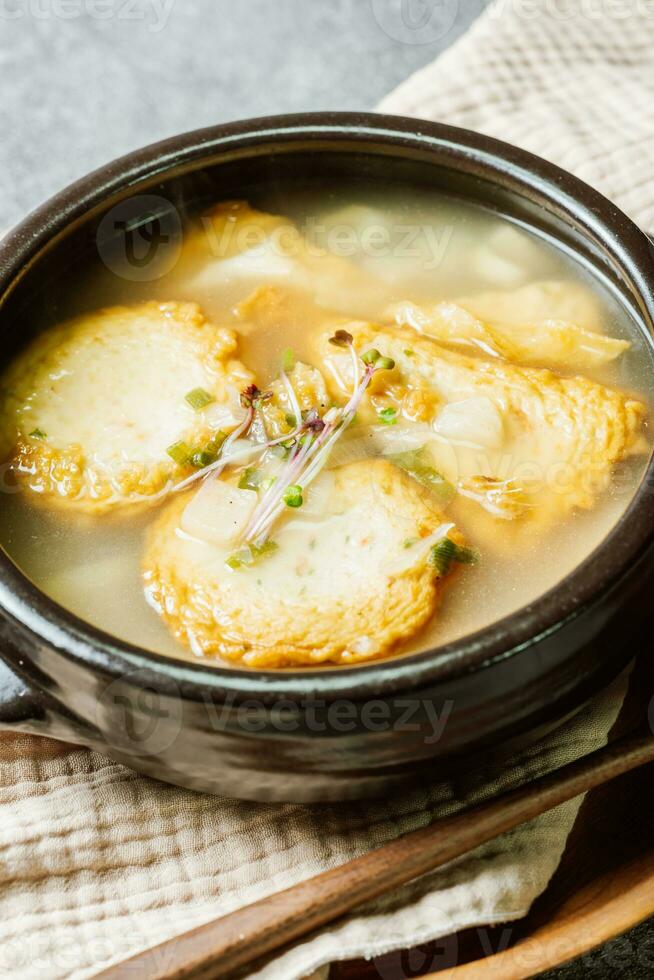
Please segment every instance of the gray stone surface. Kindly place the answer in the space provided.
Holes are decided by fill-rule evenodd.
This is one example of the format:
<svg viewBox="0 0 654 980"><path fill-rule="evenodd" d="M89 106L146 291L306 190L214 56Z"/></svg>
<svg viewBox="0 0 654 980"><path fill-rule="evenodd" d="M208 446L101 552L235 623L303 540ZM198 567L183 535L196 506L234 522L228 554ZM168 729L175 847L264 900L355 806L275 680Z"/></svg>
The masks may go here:
<svg viewBox="0 0 654 980"><path fill-rule="evenodd" d="M287 111L369 108L412 71L427 63L459 36L485 5L486 0L425 0L391 0L0 0L0 229L8 227L54 191L97 166L133 148L182 131L240 117ZM426 9L426 27L420 27Z"/></svg>
<svg viewBox="0 0 654 980"><path fill-rule="evenodd" d="M242 117L289 111L369 108L410 73L428 63L457 38L485 6L486 0L0 0L0 230L7 228L53 192L97 166L133 148L185 130ZM547 976L569 979L654 976L651 926L645 926L582 961Z"/></svg>

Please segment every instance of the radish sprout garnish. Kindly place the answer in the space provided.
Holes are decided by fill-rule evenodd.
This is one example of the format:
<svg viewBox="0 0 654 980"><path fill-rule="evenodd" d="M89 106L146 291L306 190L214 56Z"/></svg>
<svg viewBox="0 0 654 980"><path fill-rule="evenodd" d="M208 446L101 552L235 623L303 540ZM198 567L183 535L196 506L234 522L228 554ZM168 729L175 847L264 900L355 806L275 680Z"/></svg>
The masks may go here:
<svg viewBox="0 0 654 980"><path fill-rule="evenodd" d="M384 357L375 349L368 350L359 358L354 350L352 336L344 330L339 330L329 341L336 346L350 349L355 365L355 388L347 404L342 408L330 408L322 418L314 411L307 413L302 423L303 434L299 437L294 437L290 455L274 483L261 498L242 536L244 542L260 546L267 538L275 522L287 506L298 507L303 504L303 493L324 467L336 442L351 423L374 374L381 370L391 370L395 365L391 358ZM359 362L364 366L362 371Z"/></svg>
<svg viewBox="0 0 654 980"><path fill-rule="evenodd" d="M359 385L360 380L359 365L359 359L354 348L352 335L343 329L338 329L328 342L335 346L349 349L352 358L353 368L353 389L355 392Z"/></svg>
<svg viewBox="0 0 654 980"><path fill-rule="evenodd" d="M256 412L271 395L268 391L263 393L253 384L245 388L240 395L240 403L246 410L245 420L222 442L219 458L207 465L202 467L195 473L178 484L174 488L176 492L183 490L199 479L203 480L212 473L219 475L227 464L235 461L235 454L229 458L229 450L236 440L249 432ZM168 451L172 457L172 450L176 447L172 447ZM198 462L202 461L198 453Z"/></svg>
<svg viewBox="0 0 654 980"><path fill-rule="evenodd" d="M290 406L291 406L291 412L295 419L295 425L299 425L301 418L301 409L293 386L285 370L283 368L280 373L281 379L285 387Z"/></svg>

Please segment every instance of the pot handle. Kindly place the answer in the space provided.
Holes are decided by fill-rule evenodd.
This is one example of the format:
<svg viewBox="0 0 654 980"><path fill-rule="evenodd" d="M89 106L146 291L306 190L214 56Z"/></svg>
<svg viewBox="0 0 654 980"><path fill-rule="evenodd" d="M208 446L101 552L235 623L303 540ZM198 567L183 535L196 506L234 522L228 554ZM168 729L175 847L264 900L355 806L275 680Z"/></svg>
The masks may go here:
<svg viewBox="0 0 654 980"><path fill-rule="evenodd" d="M32 725L37 726L45 720L45 704L40 701L36 692L13 671L4 659L0 658L0 728L14 728L20 730L30 730Z"/></svg>
<svg viewBox="0 0 654 980"><path fill-rule="evenodd" d="M46 692L32 686L24 679L0 655L0 731L13 731L49 737L76 744L97 747L100 741L98 733L81 719L71 713Z"/></svg>
<svg viewBox="0 0 654 980"><path fill-rule="evenodd" d="M16 731L47 734L43 729L46 724L46 706L39 696L19 675L14 672L6 661L0 657L0 729L12 729Z"/></svg>

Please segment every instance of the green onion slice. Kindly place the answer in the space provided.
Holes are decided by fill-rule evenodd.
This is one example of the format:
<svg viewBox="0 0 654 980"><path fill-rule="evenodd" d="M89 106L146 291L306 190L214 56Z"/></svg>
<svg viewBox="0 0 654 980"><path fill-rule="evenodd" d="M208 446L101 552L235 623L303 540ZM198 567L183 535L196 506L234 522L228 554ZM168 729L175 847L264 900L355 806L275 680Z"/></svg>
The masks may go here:
<svg viewBox="0 0 654 980"><path fill-rule="evenodd" d="M186 402L196 411L200 411L215 401L215 397L201 387L198 387L188 392L185 396Z"/></svg>
<svg viewBox="0 0 654 980"><path fill-rule="evenodd" d="M387 458L395 465L407 472L422 485L432 490L439 498L442 503L446 503L454 497L455 489L439 472L426 461L425 447L389 455Z"/></svg>
<svg viewBox="0 0 654 980"><path fill-rule="evenodd" d="M266 479L262 471L255 468L247 468L242 474L238 484L239 489L247 489L257 491L266 483Z"/></svg>
<svg viewBox="0 0 654 980"><path fill-rule="evenodd" d="M470 564L476 564L479 559L478 554L472 549L459 546L450 537L446 537L433 546L430 553L429 562L435 570L438 577L442 577L448 574L453 563Z"/></svg>
<svg viewBox="0 0 654 980"><path fill-rule="evenodd" d="M202 469L210 465L216 461L216 456L212 453L205 450L201 450L192 454L189 461L192 466L198 469Z"/></svg>
<svg viewBox="0 0 654 980"><path fill-rule="evenodd" d="M193 450L184 441L180 441L173 444L166 449L167 455L171 457L175 463L181 466L188 465L193 455Z"/></svg>
<svg viewBox="0 0 654 980"><path fill-rule="evenodd" d="M225 560L227 565L231 568L235 570L256 565L260 561L272 554L278 550L278 545L272 540L268 540L260 545L251 544L233 553Z"/></svg>
<svg viewBox="0 0 654 980"><path fill-rule="evenodd" d="M393 407L388 407L378 411L378 417L381 423L385 425L393 425L397 423L397 410Z"/></svg>

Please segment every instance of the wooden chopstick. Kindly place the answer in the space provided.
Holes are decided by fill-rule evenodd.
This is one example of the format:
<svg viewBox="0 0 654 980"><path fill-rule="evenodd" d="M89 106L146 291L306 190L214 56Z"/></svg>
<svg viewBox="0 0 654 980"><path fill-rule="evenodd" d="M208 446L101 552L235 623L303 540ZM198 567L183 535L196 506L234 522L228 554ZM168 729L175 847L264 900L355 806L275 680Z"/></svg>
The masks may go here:
<svg viewBox="0 0 654 980"><path fill-rule="evenodd" d="M342 916L360 904L384 894L468 852L503 833L583 793L654 760L654 735L648 731L621 738L604 748L496 798L401 837L351 861L164 942L98 974L103 980L167 980L228 978L238 970Z"/></svg>

